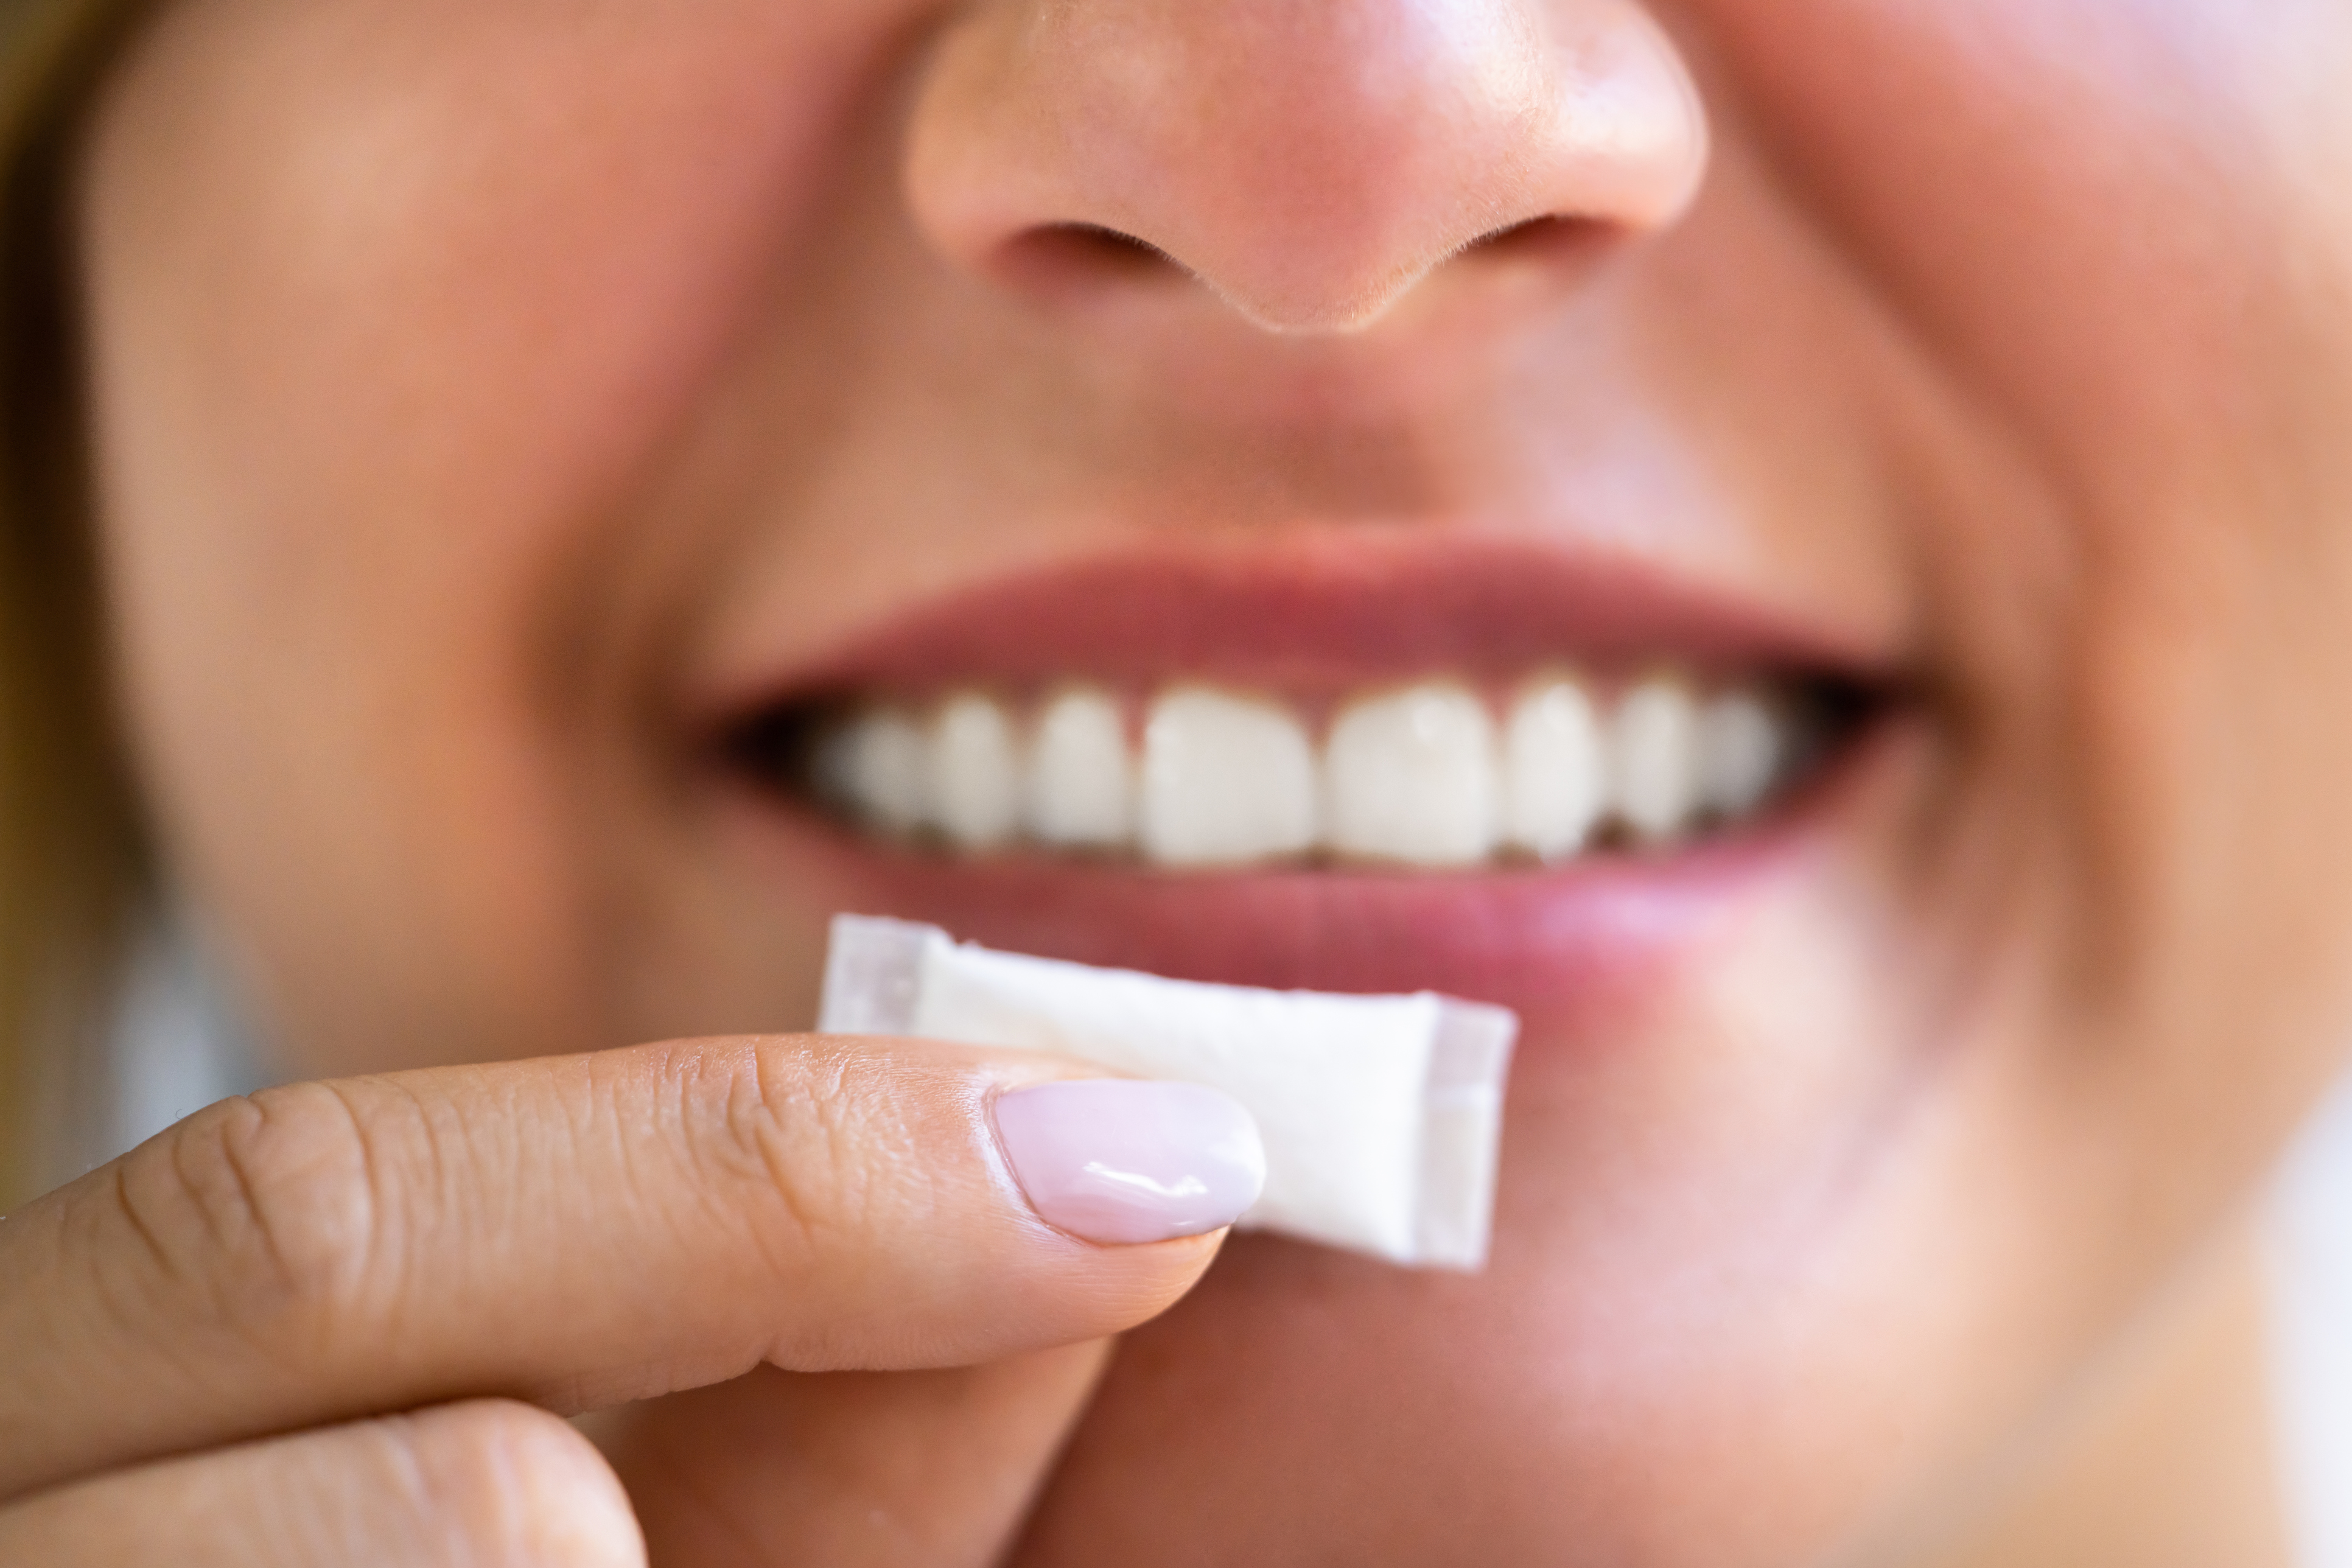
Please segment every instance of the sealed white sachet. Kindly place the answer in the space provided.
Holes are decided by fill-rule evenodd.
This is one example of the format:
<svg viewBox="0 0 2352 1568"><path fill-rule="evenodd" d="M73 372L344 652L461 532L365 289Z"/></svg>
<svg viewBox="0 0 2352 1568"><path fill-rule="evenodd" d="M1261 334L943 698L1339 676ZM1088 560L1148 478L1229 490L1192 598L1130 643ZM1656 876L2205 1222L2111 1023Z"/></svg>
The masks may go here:
<svg viewBox="0 0 2352 1568"><path fill-rule="evenodd" d="M1505 1080L1519 1020L1510 1010L1434 994L1352 995L1210 984L1004 952L955 942L938 927L844 914L834 920L819 1029L822 1033L890 1035L1028 1050L1086 1061L1126 1076L1209 1084L1240 1100L1256 1119L1267 1157L1265 1191L1240 1224L1376 1256L1401 1265L1476 1270L1485 1261L1491 1222Z"/></svg>

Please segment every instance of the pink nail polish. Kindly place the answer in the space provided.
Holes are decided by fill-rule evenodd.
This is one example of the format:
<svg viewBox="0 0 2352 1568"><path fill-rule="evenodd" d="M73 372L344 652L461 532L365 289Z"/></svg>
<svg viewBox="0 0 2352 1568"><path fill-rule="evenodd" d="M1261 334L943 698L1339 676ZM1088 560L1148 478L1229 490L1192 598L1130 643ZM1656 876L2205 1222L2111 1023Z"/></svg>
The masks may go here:
<svg viewBox="0 0 2352 1568"><path fill-rule="evenodd" d="M1056 1227L1089 1241L1117 1245L1149 1243L1212 1231L1232 1224L1257 1198L1265 1184L1265 1158L1255 1121L1236 1100L1213 1089L1184 1083L1095 1079L1044 1084L1006 1093L996 1100L994 1113L999 1137L1017 1181L1040 1216Z"/></svg>

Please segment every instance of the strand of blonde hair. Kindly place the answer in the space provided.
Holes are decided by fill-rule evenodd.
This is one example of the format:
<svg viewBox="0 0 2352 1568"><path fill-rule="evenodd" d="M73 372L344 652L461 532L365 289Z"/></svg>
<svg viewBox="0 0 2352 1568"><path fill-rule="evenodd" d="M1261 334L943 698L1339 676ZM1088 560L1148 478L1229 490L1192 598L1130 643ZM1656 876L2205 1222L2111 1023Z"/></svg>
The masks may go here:
<svg viewBox="0 0 2352 1568"><path fill-rule="evenodd" d="M94 1047L121 946L142 879L139 833L107 703L83 450L69 195L77 132L103 68L147 7L141 0L0 0L0 1208L18 1198L55 1166L53 1106L71 1053Z"/></svg>

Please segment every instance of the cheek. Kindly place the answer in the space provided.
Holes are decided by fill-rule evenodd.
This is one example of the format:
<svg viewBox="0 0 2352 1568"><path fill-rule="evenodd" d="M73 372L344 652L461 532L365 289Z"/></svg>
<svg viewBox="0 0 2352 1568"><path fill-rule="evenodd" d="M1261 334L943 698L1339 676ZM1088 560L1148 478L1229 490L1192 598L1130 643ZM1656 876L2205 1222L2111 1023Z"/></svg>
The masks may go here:
<svg viewBox="0 0 2352 1568"><path fill-rule="evenodd" d="M2042 475L2057 508L2049 522L2019 517L1983 549L2005 546L2032 530L2067 534L2032 557L2107 598L2148 600L2158 579L2210 584L2213 569L2244 562L2284 589L2282 557L2309 550L2318 506L2341 498L2347 465L2310 438L2352 411L2344 350L2352 345L2352 202L2331 179L2352 156L2352 115L2298 89L2318 59L2352 70L2352 14L2329 5L2274 5L2259 26L2230 0L1916 0L1874 7L1716 0L1700 7L1738 67L1738 98L1752 105L1815 222L1943 373L1951 395L1982 414ZM2328 488L2289 494L2276 476Z"/></svg>
<svg viewBox="0 0 2352 1568"><path fill-rule="evenodd" d="M325 1039L401 996L442 995L446 1017L405 1019L412 1030L479 1020L430 1048L438 1056L545 1047L576 1023L578 943L562 929L595 854L570 839L574 765L550 666L565 657L565 607L640 472L654 460L813 210L847 102L888 38L885 6L461 5L199 0L165 14L104 104L85 173L97 446L120 667L140 762L173 856L268 967L258 988L291 1032ZM414 1043L361 1040L348 1054L413 1055Z"/></svg>
<svg viewBox="0 0 2352 1568"><path fill-rule="evenodd" d="M1754 112L1797 195L1942 378L1942 394L2026 479L2009 505L1959 505L1925 539L1939 598L1934 633L1990 787L1983 800L2060 850L2029 872L2068 902L2069 979L2140 1065L2174 1051L2218 1069L2214 1042L2331 1038L2352 842L2331 803L2352 773L2352 710L2308 696L2352 681L2352 533L2337 521L2352 513L2352 112L2321 85L2352 71L2352 13L2320 4L2264 5L2258 23L2234 0L1922 0L1870 6L1700 0L1690 10L1738 76L1729 96ZM2301 1083L2326 1067L2315 1049L2265 1044L2263 1060Z"/></svg>

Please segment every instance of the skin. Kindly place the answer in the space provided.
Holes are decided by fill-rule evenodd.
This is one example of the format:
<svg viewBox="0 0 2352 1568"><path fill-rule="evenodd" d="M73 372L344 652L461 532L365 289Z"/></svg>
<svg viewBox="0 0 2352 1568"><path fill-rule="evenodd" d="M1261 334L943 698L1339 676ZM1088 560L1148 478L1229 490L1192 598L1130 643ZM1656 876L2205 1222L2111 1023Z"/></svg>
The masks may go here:
<svg viewBox="0 0 2352 1568"><path fill-rule="evenodd" d="M2352 709L2312 699L2352 682L2352 468L2339 434L2352 413L2352 17L2331 5L2210 0L1425 1L590 5L584 0L183 0L118 70L81 172L100 524L125 722L171 870L211 920L255 1011L313 1088L219 1111L8 1222L0 1343L74 1352L0 1385L0 1556L119 1562L163 1519L180 1561L307 1561L333 1540L424 1563L461 1539L504 1561L659 1562L1577 1562L1656 1564L2276 1560L2242 1215L2276 1150L2340 1065L2352 916ZM1112 543L1304 531L1334 524L1590 536L1774 603L1885 658L1917 698L1808 875L1741 929L1708 973L1597 1027L1571 1008L1531 1018L1492 1271L1440 1280L1254 1239L1107 1361L1097 1341L1154 1317L1207 1267L1212 1243L1096 1249L1037 1226L977 1151L973 1089L1045 1068L789 1037L580 1054L789 1025L810 1014L826 889L773 875L681 735L709 682L984 575ZM1565 211L1587 220L1573 245L1462 249L1507 225ZM1191 270L1039 237L1066 223L1134 234ZM652 1125L675 1159L650 1174L598 1127Z"/></svg>

